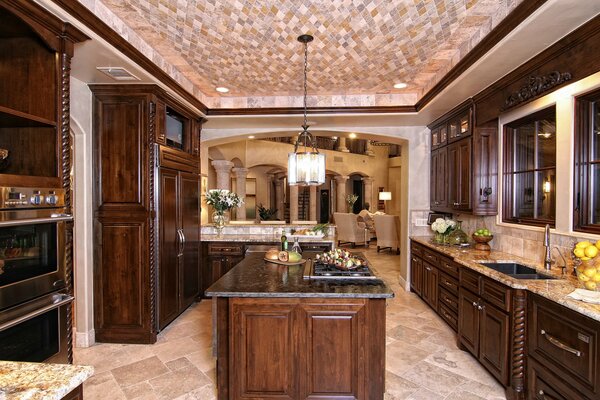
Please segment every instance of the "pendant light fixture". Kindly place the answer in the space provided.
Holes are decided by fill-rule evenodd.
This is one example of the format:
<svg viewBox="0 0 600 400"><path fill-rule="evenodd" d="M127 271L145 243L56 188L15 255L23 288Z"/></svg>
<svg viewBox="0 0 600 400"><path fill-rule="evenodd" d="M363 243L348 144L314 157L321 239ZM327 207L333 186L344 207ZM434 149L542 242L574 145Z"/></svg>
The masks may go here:
<svg viewBox="0 0 600 400"><path fill-rule="evenodd" d="M304 121L302 127L302 131L298 136L293 153L289 153L288 158L288 185L313 186L317 186L325 183L325 155L320 153L317 149L314 138L308 130L307 117L307 89L308 43L313 40L313 36L306 34L298 37L298 41L304 44Z"/></svg>

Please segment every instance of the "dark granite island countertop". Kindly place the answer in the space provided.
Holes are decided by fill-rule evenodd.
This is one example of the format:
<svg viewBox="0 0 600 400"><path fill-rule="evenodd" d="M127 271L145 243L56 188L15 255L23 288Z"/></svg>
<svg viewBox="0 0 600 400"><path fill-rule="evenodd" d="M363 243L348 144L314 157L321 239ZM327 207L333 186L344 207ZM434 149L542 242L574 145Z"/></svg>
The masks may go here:
<svg viewBox="0 0 600 400"><path fill-rule="evenodd" d="M205 291L208 297L261 297L265 298L282 297L351 298L390 298L395 295L388 286L380 279L353 279L349 280L317 279L308 280L303 278L304 264L292 266L286 266L267 262L263 258L265 253L252 253L246 255L244 259ZM304 258L314 257L315 254L305 253Z"/></svg>

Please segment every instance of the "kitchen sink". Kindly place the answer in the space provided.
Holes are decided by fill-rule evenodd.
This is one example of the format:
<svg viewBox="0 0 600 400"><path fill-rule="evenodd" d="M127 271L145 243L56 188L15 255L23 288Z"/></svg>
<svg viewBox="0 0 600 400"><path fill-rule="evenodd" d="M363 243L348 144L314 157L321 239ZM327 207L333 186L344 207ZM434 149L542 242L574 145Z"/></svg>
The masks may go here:
<svg viewBox="0 0 600 400"><path fill-rule="evenodd" d="M533 279L546 280L557 279L552 276L539 273L536 269L520 264L513 262L481 262L481 264L487 267L499 272L510 276L517 279Z"/></svg>

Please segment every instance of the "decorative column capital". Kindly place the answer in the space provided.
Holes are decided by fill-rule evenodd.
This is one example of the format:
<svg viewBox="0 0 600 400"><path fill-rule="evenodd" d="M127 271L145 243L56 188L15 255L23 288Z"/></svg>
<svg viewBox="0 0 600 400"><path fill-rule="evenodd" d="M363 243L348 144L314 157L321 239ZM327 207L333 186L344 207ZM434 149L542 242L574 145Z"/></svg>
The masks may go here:
<svg viewBox="0 0 600 400"><path fill-rule="evenodd" d="M349 176L343 176L339 175L334 177L335 181L339 184L345 183L349 178Z"/></svg>
<svg viewBox="0 0 600 400"><path fill-rule="evenodd" d="M371 183L371 185L374 181L374 178L372 177L362 177L361 180L366 184Z"/></svg>
<svg viewBox="0 0 600 400"><path fill-rule="evenodd" d="M224 172L229 173L234 165L233 162L225 160L214 160L210 163L215 169L218 172Z"/></svg>
<svg viewBox="0 0 600 400"><path fill-rule="evenodd" d="M236 167L232 169L232 171L236 178L246 178L248 174L249 170L248 168L240 167Z"/></svg>

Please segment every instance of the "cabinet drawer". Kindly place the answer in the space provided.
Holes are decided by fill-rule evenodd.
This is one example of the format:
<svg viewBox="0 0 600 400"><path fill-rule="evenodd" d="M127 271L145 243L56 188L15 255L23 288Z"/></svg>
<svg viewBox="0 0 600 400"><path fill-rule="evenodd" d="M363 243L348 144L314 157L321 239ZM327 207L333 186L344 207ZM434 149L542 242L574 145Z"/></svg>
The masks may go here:
<svg viewBox="0 0 600 400"><path fill-rule="evenodd" d="M434 252L424 248L423 252L422 257L431 264L437 267L439 258L438 254Z"/></svg>
<svg viewBox="0 0 600 400"><path fill-rule="evenodd" d="M411 241L410 250L412 255L416 256L421 257L423 253L423 247L419 244L415 242Z"/></svg>
<svg viewBox="0 0 600 400"><path fill-rule="evenodd" d="M458 279L459 267L460 266L453 261L444 257L440 257L438 265L440 270L444 272L450 276L456 279Z"/></svg>
<svg viewBox="0 0 600 400"><path fill-rule="evenodd" d="M215 255L243 255L243 251L244 245L242 244L226 244L210 243L208 246L208 256Z"/></svg>
<svg viewBox="0 0 600 400"><path fill-rule="evenodd" d="M529 354L555 374L582 391L588 390L600 396L600 359L598 351L600 324L571 310L537 296L531 296L529 320Z"/></svg>
<svg viewBox="0 0 600 400"><path fill-rule="evenodd" d="M443 320L447 322L454 331L457 331L458 323L457 313L444 305L444 304L440 303L439 308L439 314Z"/></svg>
<svg viewBox="0 0 600 400"><path fill-rule="evenodd" d="M442 288L440 288L439 299L439 304L442 305L442 304L447 307L455 311L456 313L458 310L458 302L457 295L452 294Z"/></svg>
<svg viewBox="0 0 600 400"><path fill-rule="evenodd" d="M452 294L456 296L458 295L458 281L455 279L444 273L440 273L439 283L440 287L446 290Z"/></svg>
<svg viewBox="0 0 600 400"><path fill-rule="evenodd" d="M579 393L574 389L567 385L562 379L555 376L547 370L532 360L533 361L528 362L528 392L531 394L529 398L537 400L571 400L576 399L585 400L589 398Z"/></svg>
<svg viewBox="0 0 600 400"><path fill-rule="evenodd" d="M508 287L498 282L485 277L481 278L481 297L485 299L489 303L494 305L500 309L507 312L511 310L511 289Z"/></svg>
<svg viewBox="0 0 600 400"><path fill-rule="evenodd" d="M471 270L467 268L461 268L459 271L460 282L460 286L465 288L478 295L480 288L480 276L478 273Z"/></svg>

